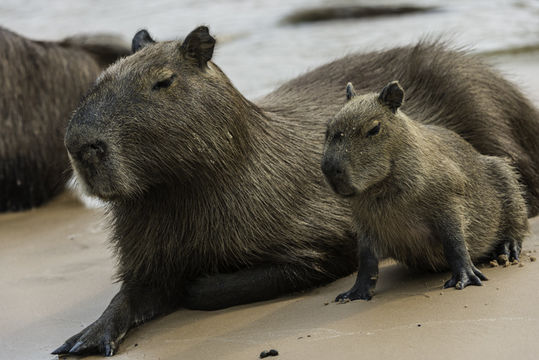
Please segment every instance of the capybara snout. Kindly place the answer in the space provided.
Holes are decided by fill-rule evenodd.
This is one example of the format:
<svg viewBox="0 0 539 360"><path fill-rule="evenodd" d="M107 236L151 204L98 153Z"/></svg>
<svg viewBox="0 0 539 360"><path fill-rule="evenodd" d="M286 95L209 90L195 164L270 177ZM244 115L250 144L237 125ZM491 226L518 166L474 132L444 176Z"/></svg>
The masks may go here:
<svg viewBox="0 0 539 360"><path fill-rule="evenodd" d="M84 125L81 125L82 121L80 120L81 116L76 116L73 121L69 125L65 135L64 142L66 148L71 158L72 162L76 161L79 166L95 165L103 161L108 150L108 146L104 135L100 133L100 128L90 121L92 119L84 119Z"/></svg>
<svg viewBox="0 0 539 360"><path fill-rule="evenodd" d="M322 161L321 168L326 178L328 183L334 191L339 195L345 197L351 196L356 192L351 184L347 170L346 170L344 162L337 157L332 151L325 151Z"/></svg>
<svg viewBox="0 0 539 360"><path fill-rule="evenodd" d="M68 127L65 136L64 143L73 167L79 176L79 182L88 194L99 195L99 191L93 191L90 189L95 189L98 182L103 182L112 175L110 173L111 167L107 163L110 159L109 152L110 147L107 142L106 136L103 133L103 129L89 116L82 114L88 112L80 110L76 113Z"/></svg>

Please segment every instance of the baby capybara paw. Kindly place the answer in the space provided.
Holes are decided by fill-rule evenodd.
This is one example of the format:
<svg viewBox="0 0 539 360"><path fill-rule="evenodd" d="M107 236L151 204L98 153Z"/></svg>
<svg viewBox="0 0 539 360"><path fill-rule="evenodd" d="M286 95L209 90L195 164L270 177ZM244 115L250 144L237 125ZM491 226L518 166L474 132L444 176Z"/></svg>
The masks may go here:
<svg viewBox="0 0 539 360"><path fill-rule="evenodd" d="M518 263L521 250L521 245L516 240L512 239L508 239L498 246L494 254L494 259L501 265L507 265L514 262Z"/></svg>
<svg viewBox="0 0 539 360"><path fill-rule="evenodd" d="M346 292L340 294L336 297L335 302L343 302L357 300L359 299L364 300L371 300L372 297L374 293L374 289L364 289L353 287L353 288Z"/></svg>
<svg viewBox="0 0 539 360"><path fill-rule="evenodd" d="M463 268L453 274L451 278L444 284L444 288L454 287L459 290L463 289L469 285L482 286L481 280L488 280L486 276L481 273L476 267L472 265L472 266L467 268Z"/></svg>

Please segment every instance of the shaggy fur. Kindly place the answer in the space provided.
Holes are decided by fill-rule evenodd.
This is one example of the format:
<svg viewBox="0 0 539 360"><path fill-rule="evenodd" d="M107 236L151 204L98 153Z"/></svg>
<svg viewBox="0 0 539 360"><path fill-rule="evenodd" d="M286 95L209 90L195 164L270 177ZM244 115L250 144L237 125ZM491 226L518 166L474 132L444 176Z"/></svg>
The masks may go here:
<svg viewBox="0 0 539 360"><path fill-rule="evenodd" d="M63 143L65 128L70 115L82 96L86 92L101 70L119 57L127 54L129 50L127 46L121 46L115 38L105 36L95 37L79 36L66 39L61 42L32 41L0 27L0 81L2 85L0 89L0 169L0 212L24 210L42 204L62 191L70 170L68 159Z"/></svg>
<svg viewBox="0 0 539 360"><path fill-rule="evenodd" d="M472 263L505 254L511 260L518 260L523 238L527 230L526 206L516 171L502 158L480 154L467 142L452 131L435 125L425 125L411 119L398 109L402 103L403 91L396 81L384 88L380 94L354 95L329 124L322 163L322 169L333 189L342 196L349 198L359 240L360 258L369 265L361 263L357 282L349 292L340 295L337 299L371 299L379 268L373 266L379 257L391 257L411 267L437 271L450 269L454 276L445 285L462 288L470 284L479 285L485 278ZM353 93L349 84L347 94Z"/></svg>
<svg viewBox="0 0 539 360"><path fill-rule="evenodd" d="M202 309L214 309L275 297L283 293L319 285L352 272L356 266L356 243L349 231L351 216L345 201L332 195L319 168L326 122L343 106L342 87L350 79L362 85L361 91L373 89L395 77L408 79L411 87L410 113L424 112L426 122L440 121L457 130L486 152L509 154L526 158L536 155L537 149L525 146L522 153L512 129L517 126L529 128L532 133L539 132L536 114L519 92L485 66L464 54L447 50L440 44L423 44L383 52L349 56L321 67L285 84L255 104L244 98L210 59L214 40L202 26L189 34L183 42L155 42L140 32L133 41L134 54L114 64L102 74L69 123L65 142L80 182L87 192L108 201L113 228L112 240L119 260L118 275L123 287L96 322L66 341L55 353L100 353L111 356L126 332L134 325L182 305ZM466 99L478 94L484 98L478 103L490 106L481 112ZM497 107L509 101L513 113L509 117ZM533 169L526 168L531 177L527 180L538 182ZM506 95L491 91L499 87ZM522 107L529 114L522 118Z"/></svg>

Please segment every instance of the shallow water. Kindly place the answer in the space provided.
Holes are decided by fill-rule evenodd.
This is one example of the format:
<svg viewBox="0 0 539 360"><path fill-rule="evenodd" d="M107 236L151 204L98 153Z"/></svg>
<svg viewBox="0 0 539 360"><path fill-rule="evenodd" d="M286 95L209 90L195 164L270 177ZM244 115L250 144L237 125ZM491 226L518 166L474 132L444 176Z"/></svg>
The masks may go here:
<svg viewBox="0 0 539 360"><path fill-rule="evenodd" d="M539 43L539 1L535 0L456 0L452 1L434 0L405 1L385 0L380 1L284 0L220 0L182 0L132 1L88 0L78 1L52 0L45 3L38 0L0 0L0 24L27 36L42 39L56 39L81 32L118 32L129 41L137 30L146 27L157 40L181 38L198 25L206 23L221 41L214 55L214 60L230 77L236 86L248 97L255 97L266 93L282 82L313 67L351 52L364 51L415 42L422 38L443 36L457 45L470 47L477 51L494 50ZM293 11L302 8L341 4L414 4L439 7L436 11L427 13L367 19L357 19L297 25L281 25L280 20Z"/></svg>

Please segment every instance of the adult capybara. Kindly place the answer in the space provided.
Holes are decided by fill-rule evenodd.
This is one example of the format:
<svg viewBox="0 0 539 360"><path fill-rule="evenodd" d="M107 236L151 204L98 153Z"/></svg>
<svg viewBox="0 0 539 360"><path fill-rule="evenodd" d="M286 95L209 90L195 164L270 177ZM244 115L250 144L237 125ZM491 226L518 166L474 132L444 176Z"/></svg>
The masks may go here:
<svg viewBox="0 0 539 360"><path fill-rule="evenodd" d="M334 196L325 181L319 165L326 123L343 105L342 87L349 79L361 85L361 91L375 90L382 84L398 77L410 85L409 115L424 114L420 118L444 124L460 133L485 153L499 153L513 158L518 165L530 165L522 170L525 183L534 186L539 182L531 160L538 152L530 140L517 138L516 131L539 133L539 123L536 112L516 89L485 66L465 54L447 50L440 44L422 44L381 52L349 56L321 67L285 84L255 104L244 98L211 59L215 42L205 27L198 27L182 42L154 42L145 31L138 32L133 41L134 54L117 62L103 73L84 99L68 125L65 141L77 177L88 193L107 201L112 222L112 239L119 261L118 276L122 283L121 289L98 320L66 341L54 353L99 353L112 355L125 334L132 327L181 305L201 309L213 309L275 297L281 294L322 284L353 271L357 264L355 240L351 231L351 216L345 201Z"/></svg>
<svg viewBox="0 0 539 360"><path fill-rule="evenodd" d="M42 204L62 190L70 173L69 161L63 142L66 125L71 113L102 69L120 57L129 54L129 48L115 37L103 35L71 37L59 42L33 41L0 27L0 81L2 85L0 89L0 180L0 212L24 210Z"/></svg>
<svg viewBox="0 0 539 360"><path fill-rule="evenodd" d="M379 92L356 96L351 83L347 87L348 102L328 124L321 168L336 194L349 199L358 238L359 270L355 285L348 292L338 295L337 300L371 299L378 277L378 258L391 257L411 267L436 271L450 269L453 276L443 286L461 289L469 285L479 285L487 278L474 266L474 262L505 256L511 261L518 260L523 238L527 231L527 210L516 170L500 157L482 155L456 133L440 126L422 124L399 110L404 98L404 91L398 82L394 80Z"/></svg>

